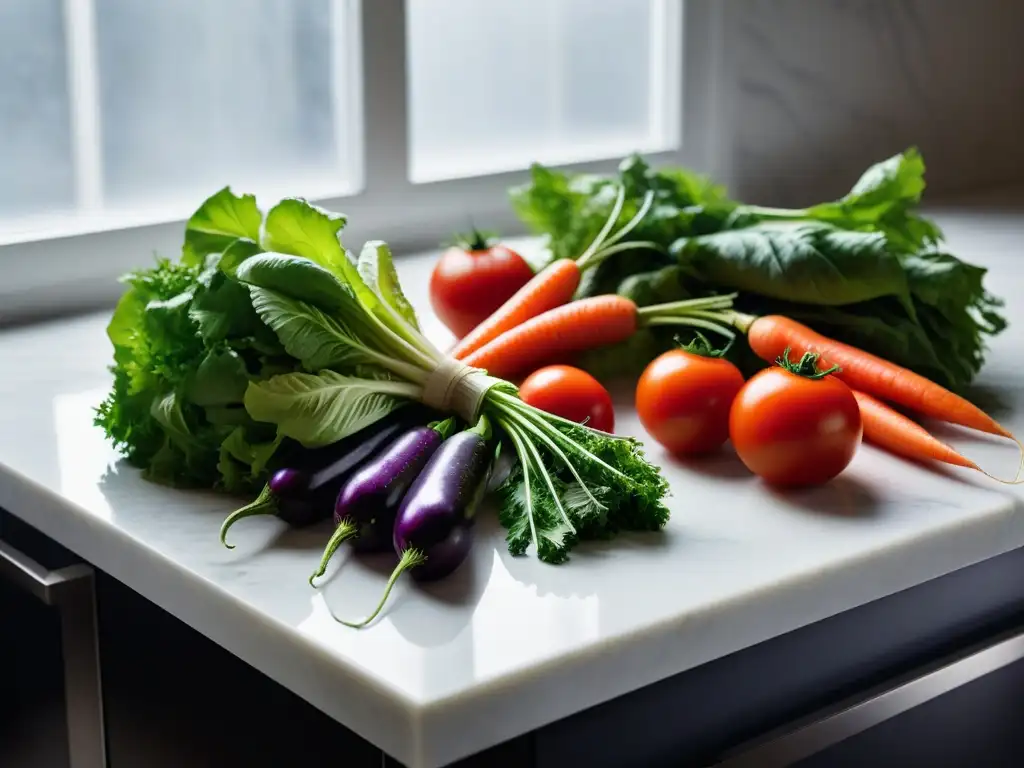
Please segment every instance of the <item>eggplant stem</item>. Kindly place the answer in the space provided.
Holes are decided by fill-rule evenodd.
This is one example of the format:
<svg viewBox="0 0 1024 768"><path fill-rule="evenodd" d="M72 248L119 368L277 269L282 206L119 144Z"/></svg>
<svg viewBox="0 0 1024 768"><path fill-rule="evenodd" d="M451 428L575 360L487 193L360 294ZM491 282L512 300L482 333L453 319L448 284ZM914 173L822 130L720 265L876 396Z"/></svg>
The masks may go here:
<svg viewBox="0 0 1024 768"><path fill-rule="evenodd" d="M487 416L481 413L475 425L467 430L467 432L478 435L485 442L490 440L492 435L492 428Z"/></svg>
<svg viewBox="0 0 1024 768"><path fill-rule="evenodd" d="M410 548L403 552L399 561L388 580L382 598L372 613L362 621L356 622L350 622L334 617L336 621L346 626L354 628L363 628L373 621L381 612L394 586L401 574L407 570L424 564L427 560L427 556L420 549Z"/></svg>
<svg viewBox="0 0 1024 768"><path fill-rule="evenodd" d="M314 580L324 574L329 562L342 543L355 535L358 531L358 527L355 522L348 518L343 518L336 527L324 551L317 570L309 577L309 583L311 587L315 587Z"/></svg>
<svg viewBox="0 0 1024 768"><path fill-rule="evenodd" d="M456 421L454 417L450 417L443 420L431 422L428 426L436 431L441 436L442 440L447 440L453 431L456 424Z"/></svg>
<svg viewBox="0 0 1024 768"><path fill-rule="evenodd" d="M230 550L236 547L226 542L226 536L229 529L233 524L242 518L259 515L276 513L277 509L276 502L271 492L269 485L266 485L255 500L233 512L223 521L220 531L220 542Z"/></svg>

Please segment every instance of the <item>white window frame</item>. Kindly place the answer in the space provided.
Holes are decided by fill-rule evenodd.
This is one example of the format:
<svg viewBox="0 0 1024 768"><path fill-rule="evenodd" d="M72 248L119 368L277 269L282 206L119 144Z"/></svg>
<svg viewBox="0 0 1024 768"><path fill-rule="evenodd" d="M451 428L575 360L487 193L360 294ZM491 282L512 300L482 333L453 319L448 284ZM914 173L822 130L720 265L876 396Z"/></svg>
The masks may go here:
<svg viewBox="0 0 1024 768"><path fill-rule="evenodd" d="M410 182L405 0L334 0L332 23L336 31L348 30L350 40L333 47L332 67L335 81L355 83L336 103L363 107L345 112L363 119L335 121L339 139L349 142L356 160L349 173L358 180L355 194L315 198L316 203L349 215L344 240L354 248L370 237L388 240L397 252L428 249L465 225L469 218L513 236L524 231L507 204L506 188L527 179L526 170L419 183ZM147 262L154 253L174 257L180 249L184 221L179 217L141 222L93 223L93 231L76 231L0 242L0 260L4 276L0 283L0 324L107 305L121 292L116 277ZM651 51L665 66L652 65L652 72L662 72L664 100L655 99L667 113L659 117L679 148L645 155L654 164L687 165L728 180L719 127L727 124L720 82L727 63L723 58L724 5L713 0L655 0L654 23L668 30L667 44ZM87 148L99 134L95 66L77 67L70 77L76 167L86 169L75 190L85 208L99 204L101 170ZM66 18L76 14L77 29L70 25L68 44L95 65L92 0L63 0ZM613 172L620 158L568 164L560 167L593 172ZM352 23L338 23L339 13L353 13Z"/></svg>

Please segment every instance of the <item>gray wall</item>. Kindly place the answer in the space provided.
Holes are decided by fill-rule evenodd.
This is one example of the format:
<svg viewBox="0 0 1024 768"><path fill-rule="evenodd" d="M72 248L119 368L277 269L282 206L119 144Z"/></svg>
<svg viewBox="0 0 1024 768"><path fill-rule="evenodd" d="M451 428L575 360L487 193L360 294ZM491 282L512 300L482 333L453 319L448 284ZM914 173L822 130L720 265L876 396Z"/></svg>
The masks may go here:
<svg viewBox="0 0 1024 768"><path fill-rule="evenodd" d="M741 198L766 204L797 205L841 194L868 164L916 143L928 163L929 196L1024 179L1024 0L726 0L719 10L725 13L720 87L727 88L732 100L718 125L732 135L718 146L732 188Z"/></svg>

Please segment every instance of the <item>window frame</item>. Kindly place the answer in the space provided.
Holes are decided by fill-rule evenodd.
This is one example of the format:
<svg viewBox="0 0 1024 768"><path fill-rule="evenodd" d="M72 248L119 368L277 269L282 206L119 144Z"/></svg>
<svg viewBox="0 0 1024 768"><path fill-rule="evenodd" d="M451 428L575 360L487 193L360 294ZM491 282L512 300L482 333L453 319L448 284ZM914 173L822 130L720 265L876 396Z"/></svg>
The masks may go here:
<svg viewBox="0 0 1024 768"><path fill-rule="evenodd" d="M370 238L386 239L397 253L429 249L456 230L464 228L470 217L510 236L524 232L507 204L505 189L528 178L525 170L424 182L410 181L405 0L332 0L332 25L348 31L348 38L332 59L332 67L352 84L344 95L354 119L337 123L336 130L353 144L354 167L349 169L356 182L353 194L310 198L324 207L345 212L350 217L344 239L353 247ZM98 307L113 302L121 291L116 277L145 263L150 254L174 255L180 249L184 220L174 216L148 221L92 222L92 231L73 231L0 242L0 263L4 263L4 280L0 282L0 324ZM722 54L724 4L708 0L655 0L658 19L682 45L668 45L663 54L667 63L664 87L667 130L675 134L677 149L645 154L652 163L686 165L727 179L719 127L724 124L726 104L719 86L726 63ZM561 164L563 168L599 173L614 171L620 158ZM337 25L337 13L351 13L348 24ZM85 131L98 130L98 115L94 123L83 126ZM73 0L63 0L67 9L80 4Z"/></svg>

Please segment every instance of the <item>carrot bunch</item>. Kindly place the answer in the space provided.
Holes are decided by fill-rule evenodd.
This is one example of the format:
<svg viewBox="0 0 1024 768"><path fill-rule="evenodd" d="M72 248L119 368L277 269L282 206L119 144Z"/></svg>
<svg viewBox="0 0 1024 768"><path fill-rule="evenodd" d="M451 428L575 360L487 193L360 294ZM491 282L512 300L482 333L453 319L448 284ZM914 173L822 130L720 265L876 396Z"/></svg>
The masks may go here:
<svg viewBox="0 0 1024 768"><path fill-rule="evenodd" d="M545 363L592 349L623 341L642 327L650 325L680 325L712 330L732 339L737 331L745 334L752 350L763 360L773 362L788 348L795 353L818 352L825 367L838 366L837 376L854 390L861 408L865 439L907 459L940 461L989 473L930 434L925 429L885 403L892 403L918 414L1013 440L1020 447L1024 466L1024 447L1011 432L964 398L922 376L872 354L821 335L797 321L778 315L755 317L732 310L732 294L643 307L620 295L605 295L573 301L539 311L534 295L524 289L486 320L487 331L476 337L476 342L456 350L456 355L469 365L482 368L499 377L512 378ZM550 284L570 278L541 273L536 282ZM557 275L570 275L570 270L560 267Z"/></svg>
<svg viewBox="0 0 1024 768"><path fill-rule="evenodd" d="M621 214L625 199L625 190L620 185L610 215L589 247L575 260L566 258L558 259L539 272L491 315L457 343L450 353L457 359L464 359L511 329L545 312L562 306L571 301L580 283L583 272L595 267L609 257L622 251L640 248L662 249L657 244L643 241L621 242L646 216L654 201L654 192L647 192L635 216L615 233L610 233Z"/></svg>

